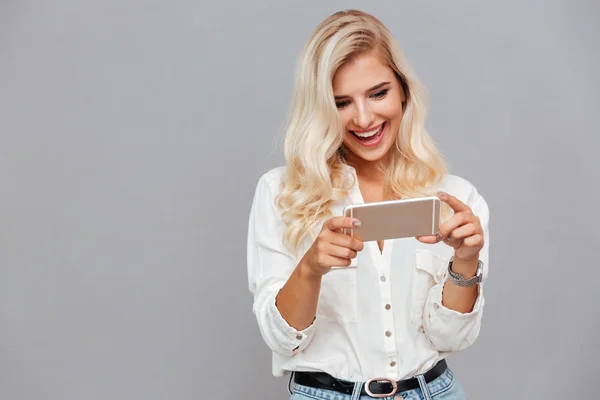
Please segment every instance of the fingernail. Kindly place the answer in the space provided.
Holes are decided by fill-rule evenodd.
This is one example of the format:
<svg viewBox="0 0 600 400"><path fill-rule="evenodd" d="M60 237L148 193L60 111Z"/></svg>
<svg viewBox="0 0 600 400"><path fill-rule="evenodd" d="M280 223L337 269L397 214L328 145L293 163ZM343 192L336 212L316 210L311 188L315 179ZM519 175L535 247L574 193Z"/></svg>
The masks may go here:
<svg viewBox="0 0 600 400"><path fill-rule="evenodd" d="M353 220L352 225L355 227L359 227L361 226L361 222L358 220Z"/></svg>
<svg viewBox="0 0 600 400"><path fill-rule="evenodd" d="M443 197L442 198L446 196L446 193L441 191L439 192L438 193L439 197Z"/></svg>
<svg viewBox="0 0 600 400"><path fill-rule="evenodd" d="M442 240L442 236L441 233L437 233L436 238L438 242Z"/></svg>

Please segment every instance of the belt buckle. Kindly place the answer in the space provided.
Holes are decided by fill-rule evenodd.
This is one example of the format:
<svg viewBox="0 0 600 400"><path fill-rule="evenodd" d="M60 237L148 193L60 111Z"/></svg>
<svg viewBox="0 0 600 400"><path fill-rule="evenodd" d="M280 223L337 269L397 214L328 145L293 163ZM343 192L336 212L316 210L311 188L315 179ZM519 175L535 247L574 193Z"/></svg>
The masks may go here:
<svg viewBox="0 0 600 400"><path fill-rule="evenodd" d="M397 384L395 380L388 378L383 377L379 378L373 378L368 380L365 384L365 391L370 397L377 398L383 398L394 395L397 391L398 389ZM392 390L390 393L384 394L375 394L371 392L370 388L370 384L376 381L385 381L390 382L392 386Z"/></svg>

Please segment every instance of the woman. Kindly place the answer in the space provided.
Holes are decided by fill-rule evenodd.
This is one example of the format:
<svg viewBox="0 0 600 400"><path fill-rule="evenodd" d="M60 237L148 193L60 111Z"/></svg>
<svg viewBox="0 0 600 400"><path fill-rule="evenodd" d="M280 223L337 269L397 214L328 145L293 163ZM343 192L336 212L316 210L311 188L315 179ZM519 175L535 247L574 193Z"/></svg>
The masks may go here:
<svg viewBox="0 0 600 400"><path fill-rule="evenodd" d="M446 173L443 160L424 128L425 112L424 92L389 31L375 17L355 10L335 13L318 26L305 46L297 73L291 116L285 142L286 166L266 172L258 182L249 221L248 252L249 287L254 296L254 311L263 338L273 353L273 374L278 377L293 371L294 383L293 399L356 399L361 398L464 399L463 389L446 364L445 358L472 345L479 333L484 302L481 282L487 277L489 212L486 202L468 181ZM340 216L346 204L437 195L449 210L438 235L364 243L343 233L342 229L360 225L360 221Z"/></svg>

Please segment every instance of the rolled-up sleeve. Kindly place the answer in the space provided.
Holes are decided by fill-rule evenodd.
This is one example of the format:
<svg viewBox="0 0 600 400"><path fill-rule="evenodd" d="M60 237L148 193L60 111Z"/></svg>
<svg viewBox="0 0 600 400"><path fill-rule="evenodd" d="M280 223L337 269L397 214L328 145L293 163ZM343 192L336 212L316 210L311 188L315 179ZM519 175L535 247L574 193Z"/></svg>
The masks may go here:
<svg viewBox="0 0 600 400"><path fill-rule="evenodd" d="M269 182L268 176L264 175L259 181L256 189L250 214L249 223L247 249L247 262L249 289L254 296L253 309L262 337L272 351L282 356L292 356L306 348L312 338L316 321L304 330L299 331L290 326L280 313L276 305L276 297L296 267L297 261L284 245L282 241L285 227L276 207L273 192L271 185L279 182Z"/></svg>
<svg viewBox="0 0 600 400"><path fill-rule="evenodd" d="M463 350L471 346L479 335L485 301L483 291L489 268L489 209L485 199L475 191L467 203L471 208L473 212L480 220L484 233L484 246L480 252L480 259L483 263L483 280L479 287L479 292L472 311L468 313L462 313L449 309L442 304L443 288L446 279L430 288L424 309L423 320L424 332L433 346L440 352L454 352Z"/></svg>

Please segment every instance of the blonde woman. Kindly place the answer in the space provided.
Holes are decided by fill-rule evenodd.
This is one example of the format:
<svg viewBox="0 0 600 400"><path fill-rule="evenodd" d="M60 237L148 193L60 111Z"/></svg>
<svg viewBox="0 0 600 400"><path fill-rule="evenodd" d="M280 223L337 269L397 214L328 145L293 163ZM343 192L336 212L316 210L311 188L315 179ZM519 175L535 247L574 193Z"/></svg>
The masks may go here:
<svg viewBox="0 0 600 400"><path fill-rule="evenodd" d="M248 265L249 287L254 297L253 307L263 339L272 351L274 376L291 373L294 381L292 399L465 399L464 391L444 359L471 346L479 334L484 302L482 287L488 272L488 206L475 187L462 178L448 174L439 152L425 130L426 104L424 91L389 31L377 18L359 11L343 11L331 15L317 27L304 48L297 73L285 148L286 166L270 170L259 179L251 210L248 235ZM437 195L448 208L438 236L433 236L363 243L342 233L342 229L360 225L360 221L342 217L342 208L348 204Z"/></svg>

